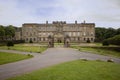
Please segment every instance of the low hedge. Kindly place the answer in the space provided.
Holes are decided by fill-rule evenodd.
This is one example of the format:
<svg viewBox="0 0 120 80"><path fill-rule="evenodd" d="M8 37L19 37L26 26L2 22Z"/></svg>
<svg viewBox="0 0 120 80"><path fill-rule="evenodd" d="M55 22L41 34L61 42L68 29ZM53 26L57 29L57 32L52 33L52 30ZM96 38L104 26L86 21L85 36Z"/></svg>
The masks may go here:
<svg viewBox="0 0 120 80"><path fill-rule="evenodd" d="M112 51L117 51L117 52L120 52L120 47L105 47L104 45L103 47L88 47L88 48L95 48L95 49L105 49L105 50L112 50ZM87 47L86 47L87 48Z"/></svg>

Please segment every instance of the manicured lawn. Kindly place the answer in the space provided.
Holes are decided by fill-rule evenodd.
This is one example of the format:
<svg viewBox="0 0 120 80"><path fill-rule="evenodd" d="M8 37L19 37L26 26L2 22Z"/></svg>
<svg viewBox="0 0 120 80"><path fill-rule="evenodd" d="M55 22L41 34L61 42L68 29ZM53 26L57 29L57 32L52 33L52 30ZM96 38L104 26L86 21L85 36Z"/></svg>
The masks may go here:
<svg viewBox="0 0 120 80"><path fill-rule="evenodd" d="M0 65L3 64L17 61L29 58L34 57L32 56L20 54L8 53L4 52L0 52Z"/></svg>
<svg viewBox="0 0 120 80"><path fill-rule="evenodd" d="M29 46L19 45L20 44L16 45L12 47L11 47L8 49L13 50L24 51L29 52L35 52L40 53L46 50L48 48L45 46ZM9 48L6 46L1 46L0 49L7 49Z"/></svg>
<svg viewBox="0 0 120 80"><path fill-rule="evenodd" d="M81 50L80 51L94 53L96 54L107 55L116 57L120 57L120 52L116 51L114 51L111 49L103 49L97 48L87 47L73 46L71 47L74 48Z"/></svg>
<svg viewBox="0 0 120 80"><path fill-rule="evenodd" d="M10 80L119 80L120 78L120 64L112 63L108 62L96 61L86 61L79 60L75 61L63 63L55 66L50 67L35 71L31 73L20 76L13 78L7 79Z"/></svg>

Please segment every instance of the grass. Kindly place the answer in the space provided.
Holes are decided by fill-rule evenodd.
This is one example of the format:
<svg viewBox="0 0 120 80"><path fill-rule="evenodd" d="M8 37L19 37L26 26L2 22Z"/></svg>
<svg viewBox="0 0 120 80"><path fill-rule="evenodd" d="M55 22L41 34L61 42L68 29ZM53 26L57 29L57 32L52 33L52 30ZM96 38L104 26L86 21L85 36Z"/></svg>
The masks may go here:
<svg viewBox="0 0 120 80"><path fill-rule="evenodd" d="M3 64L4 64L17 61L30 58L34 56L25 55L21 54L9 53L4 52L0 52L0 65Z"/></svg>
<svg viewBox="0 0 120 80"><path fill-rule="evenodd" d="M9 49L11 50L15 50L29 52L35 52L40 53L46 50L48 48L45 46L24 46L23 44L19 45L20 44L16 45L12 47L9 48ZM1 46L0 49L8 49L8 48L7 46Z"/></svg>
<svg viewBox="0 0 120 80"><path fill-rule="evenodd" d="M46 68L32 72L33 73L26 74L12 78L8 79L9 80L119 80L120 78L120 64L112 63L108 62L96 61L91 61L75 60L77 61L68 62L64 63L54 66Z"/></svg>
<svg viewBox="0 0 120 80"><path fill-rule="evenodd" d="M116 51L114 51L111 49L108 50L107 48L105 49L104 47L104 49L97 47L84 47L76 46L72 46L72 48L75 48L80 50L80 51L93 53L98 54L110 56L116 57L120 57L120 52Z"/></svg>

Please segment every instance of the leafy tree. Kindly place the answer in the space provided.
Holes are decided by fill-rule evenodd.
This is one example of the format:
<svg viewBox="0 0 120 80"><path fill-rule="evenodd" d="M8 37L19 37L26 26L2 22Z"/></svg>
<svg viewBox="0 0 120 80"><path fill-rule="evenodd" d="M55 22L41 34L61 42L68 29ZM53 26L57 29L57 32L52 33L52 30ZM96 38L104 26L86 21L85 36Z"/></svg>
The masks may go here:
<svg viewBox="0 0 120 80"><path fill-rule="evenodd" d="M96 27L95 30L95 34L96 40L94 41L100 42L104 40L105 39L105 35L106 29L104 28Z"/></svg>
<svg viewBox="0 0 120 80"><path fill-rule="evenodd" d="M5 35L8 37L14 37L15 33L15 28L11 25L10 25L6 27L5 30Z"/></svg>
<svg viewBox="0 0 120 80"><path fill-rule="evenodd" d="M119 35L120 33L120 29L119 27L116 31L116 35Z"/></svg>
<svg viewBox="0 0 120 80"><path fill-rule="evenodd" d="M0 27L0 36L2 40L3 40L3 39L5 35L5 30L3 26L1 24Z"/></svg>
<svg viewBox="0 0 120 80"><path fill-rule="evenodd" d="M106 39L110 38L116 35L120 34L120 28L116 29L112 28L108 28L96 27L95 30L95 39L96 37L95 41L97 42L101 42Z"/></svg>
<svg viewBox="0 0 120 80"><path fill-rule="evenodd" d="M118 35L117 35L111 38L108 38L107 41L111 44L116 45L120 45L120 34Z"/></svg>
<svg viewBox="0 0 120 80"><path fill-rule="evenodd" d="M104 38L106 39L112 37L116 35L116 30L112 28L110 28L106 29L106 30Z"/></svg>

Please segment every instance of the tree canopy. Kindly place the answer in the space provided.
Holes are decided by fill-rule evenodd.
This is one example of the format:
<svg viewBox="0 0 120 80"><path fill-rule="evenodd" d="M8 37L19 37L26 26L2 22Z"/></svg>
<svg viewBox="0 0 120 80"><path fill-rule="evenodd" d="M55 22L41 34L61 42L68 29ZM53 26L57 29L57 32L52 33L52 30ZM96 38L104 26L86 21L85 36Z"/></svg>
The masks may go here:
<svg viewBox="0 0 120 80"><path fill-rule="evenodd" d="M116 29L112 28L106 28L96 27L95 30L95 36L96 40L94 41L99 42L101 42L106 39L110 38L116 35L120 34L120 28Z"/></svg>
<svg viewBox="0 0 120 80"><path fill-rule="evenodd" d="M0 40L3 40L8 38L9 37L14 37L15 33L15 27L11 25L7 26L4 26L0 25Z"/></svg>

